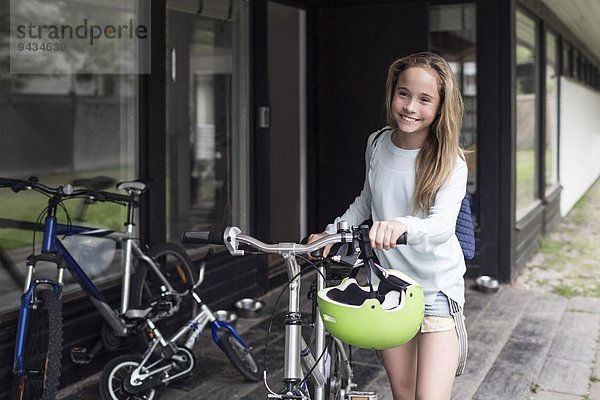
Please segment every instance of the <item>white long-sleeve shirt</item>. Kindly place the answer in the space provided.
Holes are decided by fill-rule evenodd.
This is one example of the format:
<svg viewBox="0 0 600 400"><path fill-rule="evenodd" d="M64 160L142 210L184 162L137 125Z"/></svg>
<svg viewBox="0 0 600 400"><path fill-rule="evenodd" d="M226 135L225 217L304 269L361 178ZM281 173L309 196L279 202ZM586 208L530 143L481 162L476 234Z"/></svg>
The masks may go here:
<svg viewBox="0 0 600 400"><path fill-rule="evenodd" d="M343 215L327 226L326 231L330 233L336 233L336 223L340 220L346 220L351 225L356 225L372 216L373 221L392 220L402 222L407 228L407 246L400 245L388 251L376 250L376 254L384 267L401 270L413 278L423 286L426 304L432 304L439 290L458 303L462 307L464 303L464 275L466 268L462 251L455 233L455 226L461 203L466 191L467 165L458 155L454 170L447 181L438 191L434 204L427 213L421 211L413 217L411 212L412 198L415 188L415 173L416 159L420 150L404 150L394 145L391 140L391 129L380 135L375 145L371 145L377 133L369 136L366 151L366 178L362 191Z"/></svg>

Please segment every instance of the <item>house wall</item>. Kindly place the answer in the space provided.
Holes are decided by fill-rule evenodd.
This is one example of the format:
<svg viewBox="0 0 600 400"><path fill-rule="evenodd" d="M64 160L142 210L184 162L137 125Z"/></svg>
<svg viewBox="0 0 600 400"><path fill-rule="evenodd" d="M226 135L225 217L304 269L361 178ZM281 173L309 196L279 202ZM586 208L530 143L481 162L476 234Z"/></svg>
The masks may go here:
<svg viewBox="0 0 600 400"><path fill-rule="evenodd" d="M591 186L600 176L600 112L600 93L569 78L561 77L561 87L560 102L561 106L560 115L559 172L561 184L563 188L561 196L561 216L566 215Z"/></svg>

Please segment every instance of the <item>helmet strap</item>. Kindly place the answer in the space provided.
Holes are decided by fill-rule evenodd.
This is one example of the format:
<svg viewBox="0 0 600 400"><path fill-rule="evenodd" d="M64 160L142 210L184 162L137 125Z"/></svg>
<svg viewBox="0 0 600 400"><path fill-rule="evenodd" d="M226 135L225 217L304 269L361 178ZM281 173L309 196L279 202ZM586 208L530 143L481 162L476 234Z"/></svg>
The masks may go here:
<svg viewBox="0 0 600 400"><path fill-rule="evenodd" d="M385 281L390 285L398 290L405 291L410 284L395 276L387 274L386 269L375 263L375 254L371 246L369 236L369 225L361 225L359 229L360 240L360 244L363 254L364 262L373 273L378 277L380 281ZM371 289L371 292L373 292L372 284L369 278L369 285ZM353 269L352 273L356 276L356 274Z"/></svg>

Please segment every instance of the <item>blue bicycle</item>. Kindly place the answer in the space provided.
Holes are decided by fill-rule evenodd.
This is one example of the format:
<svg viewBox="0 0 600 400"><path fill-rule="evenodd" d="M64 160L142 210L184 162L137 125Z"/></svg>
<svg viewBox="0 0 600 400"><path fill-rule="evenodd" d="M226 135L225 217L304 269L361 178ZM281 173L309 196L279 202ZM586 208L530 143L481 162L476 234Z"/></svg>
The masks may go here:
<svg viewBox="0 0 600 400"><path fill-rule="evenodd" d="M15 379L13 386L14 397L20 400L35 399L54 399L59 385L62 347L62 320L61 301L65 269L69 271L75 280L88 296L105 321L101 333L101 340L89 351L84 348L71 349L71 359L77 363L88 363L103 347L113 351L122 348L123 343L145 331L148 318L152 318L153 323L160 324L162 319L179 320L188 319L196 314L196 303L188 296L194 287L193 264L187 253L178 244L164 243L150 249L141 249L134 234L135 210L139 204L139 197L147 188L147 184L139 181L123 182L117 185L117 189L125 191L127 195L82 188L75 189L69 184L57 187L50 187L40 183L36 177L25 180L0 178L0 187L10 187L15 193L25 190L33 190L48 196L47 206L39 217L45 221L39 225L43 232L41 251L27 258L24 289L21 301L14 356L13 372ZM123 248L122 267L122 291L119 309L115 311L85 271L85 257L77 257L74 251L83 246L76 241L66 247L65 239L74 237L87 238L110 238ZM75 198L92 199L96 202L110 202L127 207L125 231L121 232L59 223L57 215L65 200ZM36 276L36 266L53 265L56 269L55 279Z"/></svg>

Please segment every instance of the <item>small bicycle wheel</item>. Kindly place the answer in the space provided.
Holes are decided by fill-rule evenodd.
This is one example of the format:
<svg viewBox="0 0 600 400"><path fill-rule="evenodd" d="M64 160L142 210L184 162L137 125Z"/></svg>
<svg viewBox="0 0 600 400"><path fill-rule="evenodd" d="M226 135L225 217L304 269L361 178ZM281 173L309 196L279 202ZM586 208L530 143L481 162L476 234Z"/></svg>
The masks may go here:
<svg viewBox="0 0 600 400"><path fill-rule="evenodd" d="M62 352L62 313L58 299L52 290L39 290L34 294L34 298L28 306L29 310L27 321L22 367L22 371L17 371L13 384L13 390L14 398L21 400L35 399L49 400L55 398L59 384Z"/></svg>
<svg viewBox="0 0 600 400"><path fill-rule="evenodd" d="M139 355L122 355L111 360L103 369L99 383L100 387L100 395L103 400L155 400L159 398L160 388L152 388L141 391L138 393L132 393L132 391L126 389L126 381L129 377L131 373L142 361L143 357Z"/></svg>
<svg viewBox="0 0 600 400"><path fill-rule="evenodd" d="M145 307L155 301L163 302L163 306L158 308L160 310L159 319L168 318L168 321L159 321L157 325L162 334L166 337L170 337L184 323L195 315L197 310L196 303L189 294L189 288L195 281L193 273L193 263L184 249L174 243L163 243L150 249L147 254L159 267L161 272L173 288L175 292L166 296L164 292L164 285L151 267L144 262L139 263L132 280L131 302L133 307Z"/></svg>
<svg viewBox="0 0 600 400"><path fill-rule="evenodd" d="M219 333L219 339L222 345L222 349L233 364L242 374L246 378L251 381L258 382L261 378L261 371L255 358L250 349L245 347L232 333L227 330L224 330Z"/></svg>

